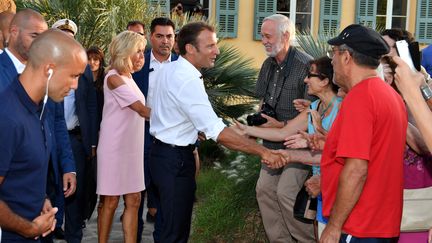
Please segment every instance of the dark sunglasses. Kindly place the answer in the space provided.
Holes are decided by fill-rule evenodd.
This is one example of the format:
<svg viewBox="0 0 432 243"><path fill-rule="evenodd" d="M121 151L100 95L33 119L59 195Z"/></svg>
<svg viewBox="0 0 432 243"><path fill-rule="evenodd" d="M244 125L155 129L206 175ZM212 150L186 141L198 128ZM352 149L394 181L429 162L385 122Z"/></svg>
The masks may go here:
<svg viewBox="0 0 432 243"><path fill-rule="evenodd" d="M316 74L309 72L308 72L307 76L309 79L313 77L316 77L322 79L328 78L324 75L322 74Z"/></svg>

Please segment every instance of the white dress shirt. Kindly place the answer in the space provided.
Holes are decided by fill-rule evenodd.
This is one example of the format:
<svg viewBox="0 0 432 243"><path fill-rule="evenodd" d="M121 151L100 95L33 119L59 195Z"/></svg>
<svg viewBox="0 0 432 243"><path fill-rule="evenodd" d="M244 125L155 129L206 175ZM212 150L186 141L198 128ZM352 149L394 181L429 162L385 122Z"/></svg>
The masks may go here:
<svg viewBox="0 0 432 243"><path fill-rule="evenodd" d="M18 58L13 55L9 50L10 49L6 48L5 51L8 55L12 61L15 67L18 74L21 74L25 68L25 64L21 63L18 59Z"/></svg>
<svg viewBox="0 0 432 243"><path fill-rule="evenodd" d="M2 48L1 50L0 48L0 54L4 53L3 52ZM0 236L1 236L1 235L0 234Z"/></svg>
<svg viewBox="0 0 432 243"><path fill-rule="evenodd" d="M185 146L195 143L198 137L198 131L206 133L206 137L215 141L225 126L221 118L217 117L208 99L200 72L188 61L180 56L178 60L165 65L162 69L158 70L155 74L157 78L153 89L152 108L150 119L150 133L158 139L165 143L174 145Z"/></svg>
<svg viewBox="0 0 432 243"><path fill-rule="evenodd" d="M146 105L151 108L151 99L152 99L154 83L156 82L156 74L155 76L156 71L160 69L166 64L171 62L171 54L168 58L168 59L162 62L159 62L155 57L153 54L153 50L152 50L150 55L150 59L149 70L152 70L151 72L149 71L149 77L148 82L149 80L148 87L148 91L146 99Z"/></svg>

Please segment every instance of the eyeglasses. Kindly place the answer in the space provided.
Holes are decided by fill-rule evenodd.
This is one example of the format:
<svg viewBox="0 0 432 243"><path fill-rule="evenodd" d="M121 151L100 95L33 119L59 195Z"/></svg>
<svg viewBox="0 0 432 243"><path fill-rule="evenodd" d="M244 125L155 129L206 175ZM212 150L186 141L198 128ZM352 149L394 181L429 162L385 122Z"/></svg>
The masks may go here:
<svg viewBox="0 0 432 243"><path fill-rule="evenodd" d="M326 54L327 54L327 58L328 56L331 60L334 56L336 51L337 52L342 52L347 50L341 49L331 49L329 50L328 50Z"/></svg>
<svg viewBox="0 0 432 243"><path fill-rule="evenodd" d="M325 75L321 74L317 74L309 72L308 73L307 75L308 79L309 79L313 77L316 77L320 79L324 79L327 78Z"/></svg>

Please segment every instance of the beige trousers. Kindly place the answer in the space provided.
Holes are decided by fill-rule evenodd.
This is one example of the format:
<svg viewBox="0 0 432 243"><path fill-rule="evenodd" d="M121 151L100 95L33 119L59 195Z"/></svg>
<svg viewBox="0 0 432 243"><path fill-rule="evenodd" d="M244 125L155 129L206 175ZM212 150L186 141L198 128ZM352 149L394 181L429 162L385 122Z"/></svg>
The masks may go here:
<svg viewBox="0 0 432 243"><path fill-rule="evenodd" d="M281 169L275 170L269 169L264 163L262 166L256 188L256 194L265 230L268 238L271 243L288 243L292 242L311 243L315 243L314 230L313 224L306 224L296 220L293 216L293 208L297 194L303 185L311 167L297 163L291 163Z"/></svg>

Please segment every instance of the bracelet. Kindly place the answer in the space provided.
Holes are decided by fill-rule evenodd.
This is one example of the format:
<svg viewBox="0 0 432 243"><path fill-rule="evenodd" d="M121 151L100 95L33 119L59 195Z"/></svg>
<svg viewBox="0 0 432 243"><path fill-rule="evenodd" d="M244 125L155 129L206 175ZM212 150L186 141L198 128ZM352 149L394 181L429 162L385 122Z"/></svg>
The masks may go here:
<svg viewBox="0 0 432 243"><path fill-rule="evenodd" d="M432 98L432 91L430 87L426 84L420 87L420 91L421 91L423 97L426 101Z"/></svg>

